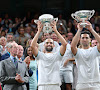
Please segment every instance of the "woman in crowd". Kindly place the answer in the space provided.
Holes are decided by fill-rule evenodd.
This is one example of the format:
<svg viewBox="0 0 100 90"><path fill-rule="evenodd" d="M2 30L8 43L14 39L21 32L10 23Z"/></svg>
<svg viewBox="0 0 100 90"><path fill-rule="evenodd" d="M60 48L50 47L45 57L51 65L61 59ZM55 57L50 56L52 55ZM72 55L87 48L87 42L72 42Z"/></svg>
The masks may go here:
<svg viewBox="0 0 100 90"><path fill-rule="evenodd" d="M25 58L30 59L29 69L30 67L33 72L33 74L30 78L29 76L29 90L37 90L37 63L32 53L32 49L29 45L29 47L27 47L26 51L26 55L27 57ZM30 58L27 58L28 57Z"/></svg>

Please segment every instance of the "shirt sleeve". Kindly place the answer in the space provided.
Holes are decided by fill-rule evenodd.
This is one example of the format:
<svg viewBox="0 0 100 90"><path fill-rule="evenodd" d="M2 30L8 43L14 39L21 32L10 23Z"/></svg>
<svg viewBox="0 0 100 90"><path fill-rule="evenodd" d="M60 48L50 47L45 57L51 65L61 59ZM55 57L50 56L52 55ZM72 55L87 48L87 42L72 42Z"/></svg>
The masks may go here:
<svg viewBox="0 0 100 90"><path fill-rule="evenodd" d="M60 52L59 50L56 55L58 61L59 59L61 61L63 57Z"/></svg>
<svg viewBox="0 0 100 90"><path fill-rule="evenodd" d="M93 46L93 49L96 55L99 56L100 56L100 52L98 50L96 45L94 48Z"/></svg>
<svg viewBox="0 0 100 90"><path fill-rule="evenodd" d="M36 57L35 56L36 60L44 59L43 58L43 52L39 51L38 52L38 53Z"/></svg>

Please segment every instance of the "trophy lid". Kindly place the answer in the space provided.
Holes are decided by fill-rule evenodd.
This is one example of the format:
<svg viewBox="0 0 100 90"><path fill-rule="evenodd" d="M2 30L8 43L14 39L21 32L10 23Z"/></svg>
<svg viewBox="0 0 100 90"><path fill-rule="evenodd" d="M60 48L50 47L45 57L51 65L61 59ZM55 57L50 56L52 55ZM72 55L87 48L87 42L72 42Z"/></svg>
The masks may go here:
<svg viewBox="0 0 100 90"><path fill-rule="evenodd" d="M80 11L76 11L75 14L82 13L91 13L91 11L94 15L95 10L78 10Z"/></svg>
<svg viewBox="0 0 100 90"><path fill-rule="evenodd" d="M55 18L50 14L44 14L40 16L39 19L40 20L45 18L46 19L50 18L51 19Z"/></svg>
<svg viewBox="0 0 100 90"><path fill-rule="evenodd" d="M75 13L80 12L90 12L92 10L78 10L80 11L76 11Z"/></svg>

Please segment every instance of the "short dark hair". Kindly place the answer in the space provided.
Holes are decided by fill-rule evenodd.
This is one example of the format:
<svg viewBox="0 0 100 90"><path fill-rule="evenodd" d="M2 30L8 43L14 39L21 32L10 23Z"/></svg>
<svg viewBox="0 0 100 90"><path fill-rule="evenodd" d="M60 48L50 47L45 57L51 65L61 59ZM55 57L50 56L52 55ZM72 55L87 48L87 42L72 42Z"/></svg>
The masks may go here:
<svg viewBox="0 0 100 90"><path fill-rule="evenodd" d="M12 35L13 37L13 33L7 33L6 36L8 35Z"/></svg>
<svg viewBox="0 0 100 90"><path fill-rule="evenodd" d="M83 34L88 34L91 38L91 33L89 31L85 30L86 31L82 31L80 36Z"/></svg>

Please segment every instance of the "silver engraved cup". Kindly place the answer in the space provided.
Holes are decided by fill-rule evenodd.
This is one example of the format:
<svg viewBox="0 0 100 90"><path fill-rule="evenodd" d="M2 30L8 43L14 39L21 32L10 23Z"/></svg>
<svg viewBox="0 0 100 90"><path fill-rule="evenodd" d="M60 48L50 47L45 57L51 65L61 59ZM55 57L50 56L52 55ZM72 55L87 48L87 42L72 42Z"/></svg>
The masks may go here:
<svg viewBox="0 0 100 90"><path fill-rule="evenodd" d="M41 30L45 33L51 33L52 32L52 28L50 24L54 19L57 23L58 19L59 18L55 18L50 14L44 14L40 16L39 19L43 25L43 30ZM34 20L34 21L37 25L38 20Z"/></svg>
<svg viewBox="0 0 100 90"><path fill-rule="evenodd" d="M83 22L79 25L82 25L84 27L88 24L84 22L87 20L91 20L89 19L94 15L95 11L93 10L79 10L81 11L76 11L76 12L71 14L72 18L76 20L78 22Z"/></svg>

